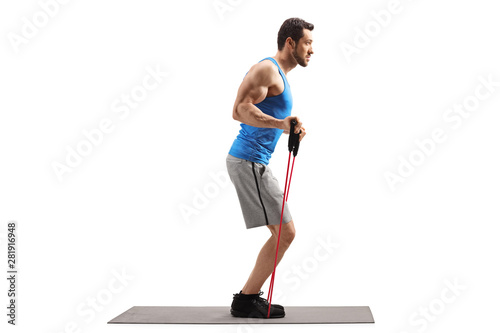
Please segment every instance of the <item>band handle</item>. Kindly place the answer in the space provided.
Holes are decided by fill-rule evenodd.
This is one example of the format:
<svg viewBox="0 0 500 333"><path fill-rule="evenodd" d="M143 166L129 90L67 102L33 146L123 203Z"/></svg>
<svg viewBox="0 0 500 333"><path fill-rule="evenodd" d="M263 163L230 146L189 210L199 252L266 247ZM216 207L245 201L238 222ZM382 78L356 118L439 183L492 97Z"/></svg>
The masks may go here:
<svg viewBox="0 0 500 333"><path fill-rule="evenodd" d="M293 152L293 156L295 157L298 153L298 151L300 143L299 139L301 132L301 131L297 134L294 133L295 125L296 127L297 123L295 119L292 119L290 125L290 130L289 135L288 148L289 152Z"/></svg>

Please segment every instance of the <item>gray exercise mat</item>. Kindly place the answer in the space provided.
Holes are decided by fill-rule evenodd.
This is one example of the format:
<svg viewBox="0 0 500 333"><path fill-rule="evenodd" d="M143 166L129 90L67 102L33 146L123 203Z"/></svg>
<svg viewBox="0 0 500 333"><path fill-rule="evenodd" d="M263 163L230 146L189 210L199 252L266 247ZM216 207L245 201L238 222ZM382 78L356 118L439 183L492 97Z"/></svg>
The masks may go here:
<svg viewBox="0 0 500 333"><path fill-rule="evenodd" d="M285 317L281 318L247 318L235 317L230 314L230 307L226 306L135 306L108 322L108 324L243 324L338 324L361 323L375 323L369 306L285 306Z"/></svg>

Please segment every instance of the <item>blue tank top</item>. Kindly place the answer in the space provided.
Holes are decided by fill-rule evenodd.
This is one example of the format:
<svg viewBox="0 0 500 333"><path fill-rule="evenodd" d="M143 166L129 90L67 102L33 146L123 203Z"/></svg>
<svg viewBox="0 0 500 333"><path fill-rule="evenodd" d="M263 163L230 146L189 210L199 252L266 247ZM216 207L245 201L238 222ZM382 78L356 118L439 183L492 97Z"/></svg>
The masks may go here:
<svg viewBox="0 0 500 333"><path fill-rule="evenodd" d="M272 154L283 130L275 128L260 128L241 123L241 128L238 135L234 141L230 149L229 154L233 156L254 162L268 165ZM278 119L284 119L291 115L291 111L293 103L290 87L285 76L277 62L271 56L261 60L262 61L268 59L272 61L278 68L281 76L284 82L284 89L282 93L276 96L267 97L261 102L254 105L264 113Z"/></svg>

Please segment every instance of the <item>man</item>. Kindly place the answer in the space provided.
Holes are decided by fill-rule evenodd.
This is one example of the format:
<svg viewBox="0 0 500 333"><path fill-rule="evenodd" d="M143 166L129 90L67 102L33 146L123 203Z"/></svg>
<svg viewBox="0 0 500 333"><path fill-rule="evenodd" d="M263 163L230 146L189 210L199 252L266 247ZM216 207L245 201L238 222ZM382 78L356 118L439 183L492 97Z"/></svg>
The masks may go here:
<svg viewBox="0 0 500 333"><path fill-rule="evenodd" d="M289 134L291 120L296 119L295 133L301 132L298 140L302 140L306 133L299 118L291 115L292 99L290 88L286 76L298 64L303 67L307 66L313 53L312 46L312 36L313 24L298 18L290 18L283 23L278 34L278 50L275 56L266 58L250 68L239 88L233 109L233 118L242 123L239 134L233 143L226 160L227 169L238 196L247 229L266 225L270 229L271 236L261 249L252 272L240 293L234 295L230 314L239 317L254 317L267 318L269 303L260 296L264 293L260 290L266 279L273 273L277 245L281 212L283 201L283 192L268 166L269 160L282 133ZM295 237L294 224L287 204L285 204L278 253L277 264L279 262ZM285 315L283 305L271 304L270 318L279 318Z"/></svg>

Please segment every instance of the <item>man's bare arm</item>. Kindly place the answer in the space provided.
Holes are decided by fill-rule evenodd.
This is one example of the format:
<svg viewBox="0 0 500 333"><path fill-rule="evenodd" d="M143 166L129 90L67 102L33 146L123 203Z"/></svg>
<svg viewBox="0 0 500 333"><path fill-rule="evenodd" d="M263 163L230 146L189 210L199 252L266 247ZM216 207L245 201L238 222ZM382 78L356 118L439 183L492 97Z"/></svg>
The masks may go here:
<svg viewBox="0 0 500 333"><path fill-rule="evenodd" d="M233 109L233 119L254 127L275 128L286 130L287 128L282 119L277 119L264 113L254 105L261 102L266 98L269 88L273 83L273 76L275 73L270 63L262 62L253 66L248 72L239 88L235 103Z"/></svg>
<svg viewBox="0 0 500 333"><path fill-rule="evenodd" d="M269 88L273 83L273 77L276 73L272 64L265 62L261 62L251 67L239 88L235 103L233 109L233 119L254 127L273 128L283 129L285 134L289 134L291 119L298 121L294 131L298 134L302 129L300 136L300 141L305 134L305 130L302 126L302 123L298 117L294 116L290 116L283 119L278 119L264 113L255 106L266 98Z"/></svg>

